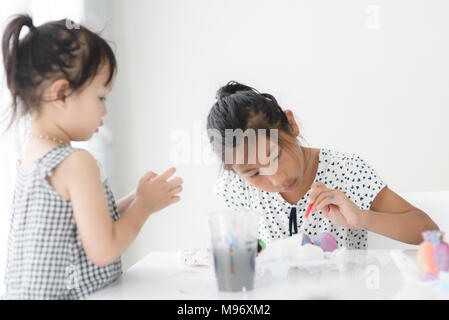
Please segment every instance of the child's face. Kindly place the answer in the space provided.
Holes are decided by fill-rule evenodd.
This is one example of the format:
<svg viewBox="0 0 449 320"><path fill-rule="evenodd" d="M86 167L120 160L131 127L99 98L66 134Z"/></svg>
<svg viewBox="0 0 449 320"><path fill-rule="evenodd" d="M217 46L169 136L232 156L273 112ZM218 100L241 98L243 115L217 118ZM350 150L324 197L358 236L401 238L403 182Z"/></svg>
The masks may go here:
<svg viewBox="0 0 449 320"><path fill-rule="evenodd" d="M86 88L79 92L73 94L66 98L66 102L67 108L65 114L63 128L66 130L72 141L85 141L90 139L103 123L102 118L107 115L106 102L106 97L111 90L115 80L115 75L111 82L106 86L105 84L107 81L109 74L109 70L107 66L103 65L95 77Z"/></svg>
<svg viewBox="0 0 449 320"><path fill-rule="evenodd" d="M270 149L270 143L269 139L266 139L267 146L266 149L268 152L267 157L272 161L277 161L277 170L271 174L264 174L264 171L269 165L261 165L258 159L255 164L235 164L233 167L237 174L250 184L259 189L269 192L292 192L296 191L300 188L304 181L306 171L304 166L305 162L299 146L296 142L296 139L293 138L294 147L287 148L275 145L274 148L272 144Z"/></svg>

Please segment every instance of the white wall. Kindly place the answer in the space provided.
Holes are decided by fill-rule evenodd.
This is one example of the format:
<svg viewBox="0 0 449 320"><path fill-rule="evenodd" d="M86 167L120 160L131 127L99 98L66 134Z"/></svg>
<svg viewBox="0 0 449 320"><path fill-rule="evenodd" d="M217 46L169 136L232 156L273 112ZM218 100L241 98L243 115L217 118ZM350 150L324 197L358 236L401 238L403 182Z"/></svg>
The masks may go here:
<svg viewBox="0 0 449 320"><path fill-rule="evenodd" d="M294 110L309 146L325 147L357 153L371 163L394 191L401 192L439 190L449 190L449 130L447 124L449 117L449 19L449 2L442 0L373 0L312 0L306 1L288 0L190 0L90 0L86 2L84 23L97 31L106 28L103 34L114 42L119 64L119 75L109 103L109 112L106 123L112 133L112 142L105 145L104 159L117 199L134 188L139 178L148 170L162 171L174 164L185 181L182 202L151 217L136 241L123 257L125 269L152 250L173 250L203 246L208 239L206 213L224 206L215 197L211 189L218 172L218 166L201 163L198 158L203 150L197 131L205 126L205 118L214 100L215 91L229 80L236 80L273 94L283 106ZM190 138L191 162L186 164L175 163L170 156L179 143L170 139L178 130L185 130ZM38 25L53 13L44 9L52 1L24 1L32 5ZM2 207L1 256L6 248L6 215L9 209ZM1 158L3 182L14 178L8 168L16 163ZM65 6L72 18L82 14L76 0ZM11 139L4 135L1 139L2 150L13 148ZM1 203L7 203L13 191L1 189ZM1 16L15 13L5 9Z"/></svg>
<svg viewBox="0 0 449 320"><path fill-rule="evenodd" d="M401 192L449 189L449 131L447 123L449 118L449 2L432 0L339 0L275 0L191 0L136 0L130 1L112 0L109 23L118 54L119 74L110 102L108 121L114 136L114 167L112 179L117 196L126 194L148 169L161 171L171 166L169 154L177 141L170 141L170 134L179 129L186 129L193 135L193 127L198 120L204 127L206 116L214 100L215 91L229 80L237 80L274 95L283 107L293 108L301 127L303 135L312 147L326 147L360 154L375 168L394 191ZM182 249L201 244L207 237L204 214L223 205L214 196L211 189L218 172L217 166L191 163L177 166L179 175L185 180L182 202L150 218L136 241L123 257L126 268L150 251Z"/></svg>

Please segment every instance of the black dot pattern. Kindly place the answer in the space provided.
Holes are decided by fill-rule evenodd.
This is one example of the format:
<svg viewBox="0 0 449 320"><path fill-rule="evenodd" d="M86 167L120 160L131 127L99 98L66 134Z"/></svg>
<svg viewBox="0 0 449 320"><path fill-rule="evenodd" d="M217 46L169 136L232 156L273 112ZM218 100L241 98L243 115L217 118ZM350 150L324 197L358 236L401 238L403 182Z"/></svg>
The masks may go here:
<svg viewBox="0 0 449 320"><path fill-rule="evenodd" d="M228 207L235 210L245 208L259 212L259 238L268 244L272 241L287 238L289 234L289 215L292 205L283 199L279 193L271 193L256 188L245 181L232 171L225 171L217 181L214 187L215 193L224 200ZM314 182L323 182L328 188L340 190L362 210L368 210L376 196L386 185L371 166L358 155L320 148L318 168ZM320 210L309 215L308 223L304 230L314 241L318 234L325 232L330 233L336 240L339 247L345 247L349 249L367 249L367 230L357 230L341 227L330 222ZM310 190L296 203L298 231L302 225L307 206L306 202L310 194Z"/></svg>

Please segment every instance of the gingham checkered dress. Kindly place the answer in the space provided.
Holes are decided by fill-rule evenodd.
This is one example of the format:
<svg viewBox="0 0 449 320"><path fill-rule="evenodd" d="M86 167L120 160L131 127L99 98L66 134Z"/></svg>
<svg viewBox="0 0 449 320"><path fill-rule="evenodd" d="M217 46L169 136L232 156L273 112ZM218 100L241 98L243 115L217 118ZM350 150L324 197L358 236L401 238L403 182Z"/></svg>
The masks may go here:
<svg viewBox="0 0 449 320"><path fill-rule="evenodd" d="M53 189L46 178L52 175L54 168L73 152L80 149L64 146L58 146L36 161L36 169L29 173L24 173L20 167L20 159L17 164L17 179L14 195L8 240L7 257L5 280L6 292L2 299L81 299L113 282L122 274L121 259L119 258L110 265L103 267L99 267L92 263L83 249L79 233L76 226L71 202L64 199ZM105 179L103 183L112 221L118 220L119 215L113 195Z"/></svg>

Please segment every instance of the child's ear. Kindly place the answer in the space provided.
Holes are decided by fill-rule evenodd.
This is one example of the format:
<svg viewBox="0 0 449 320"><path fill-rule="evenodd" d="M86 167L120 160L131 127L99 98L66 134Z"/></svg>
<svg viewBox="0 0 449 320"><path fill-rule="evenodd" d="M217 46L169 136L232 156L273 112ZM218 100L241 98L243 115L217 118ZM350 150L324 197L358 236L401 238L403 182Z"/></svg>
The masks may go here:
<svg viewBox="0 0 449 320"><path fill-rule="evenodd" d="M295 136L298 136L299 134L299 128L295 120L293 112L290 110L288 109L284 111L286 115L286 116Z"/></svg>
<svg viewBox="0 0 449 320"><path fill-rule="evenodd" d="M70 87L70 86L69 82L65 79L59 79L52 83L48 89L47 94L47 100L51 101L54 106L65 109L66 107L66 98L67 98Z"/></svg>

